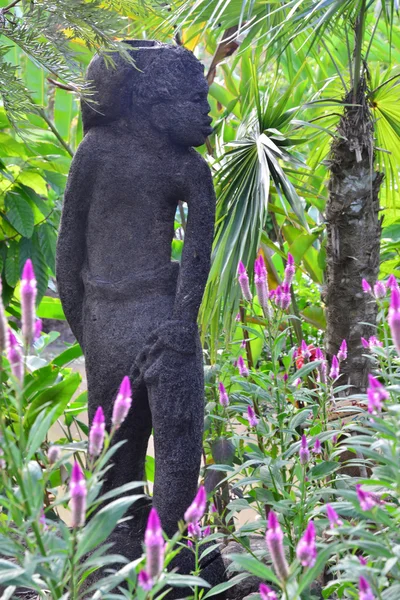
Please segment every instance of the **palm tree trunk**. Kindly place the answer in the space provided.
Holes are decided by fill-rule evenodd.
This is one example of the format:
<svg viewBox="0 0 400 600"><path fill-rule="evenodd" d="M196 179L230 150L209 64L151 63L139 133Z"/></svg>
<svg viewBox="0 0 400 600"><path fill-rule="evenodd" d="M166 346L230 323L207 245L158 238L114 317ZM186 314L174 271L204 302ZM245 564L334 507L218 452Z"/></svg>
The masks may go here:
<svg viewBox="0 0 400 600"><path fill-rule="evenodd" d="M327 287L326 294L327 316L326 349L329 358L336 354L343 339L348 343L348 358L343 365L341 383L350 383L353 387L351 393L366 390L368 366L361 343L361 337L367 338L375 333L376 313L376 304L371 297L363 293L361 283L363 277L372 285L378 277L381 223L379 217L379 202L378 195L383 175L374 170L374 133L373 124L366 96L366 80L361 78L356 95L356 104L352 105L354 100L354 90L350 91L344 101L347 105L338 127L338 135L331 147L329 194L326 212L327 232Z"/></svg>

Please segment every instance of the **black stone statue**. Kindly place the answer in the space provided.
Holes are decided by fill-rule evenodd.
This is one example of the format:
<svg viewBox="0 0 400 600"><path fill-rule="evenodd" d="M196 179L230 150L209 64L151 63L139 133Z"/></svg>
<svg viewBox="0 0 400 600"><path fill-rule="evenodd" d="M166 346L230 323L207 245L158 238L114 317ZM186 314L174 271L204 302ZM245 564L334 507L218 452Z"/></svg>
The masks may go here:
<svg viewBox="0 0 400 600"><path fill-rule="evenodd" d="M96 56L89 65L87 76L95 91L93 101L82 105L84 137L73 160L66 190L57 251L57 284L65 315L85 354L89 399L89 416L91 420L98 405L102 405L109 424L114 400L123 377L128 374L133 388L133 403L128 417L118 432L118 439L128 440L116 454L106 484L110 489L134 480L142 480L148 440L153 427L155 450L155 475L153 503L159 513L164 531L170 536L177 530L177 524L196 494L202 449L204 398L202 354L196 321L209 270L214 221L215 197L209 167L193 147L202 145L211 131L207 97L208 89L202 66L192 53L181 47L140 40L129 42L135 66L113 54L114 68L107 66L103 58ZM188 217L181 265L170 260L176 210L179 199L188 203ZM125 532L122 552L130 559L141 553L144 518ZM181 563L181 571L190 567Z"/></svg>

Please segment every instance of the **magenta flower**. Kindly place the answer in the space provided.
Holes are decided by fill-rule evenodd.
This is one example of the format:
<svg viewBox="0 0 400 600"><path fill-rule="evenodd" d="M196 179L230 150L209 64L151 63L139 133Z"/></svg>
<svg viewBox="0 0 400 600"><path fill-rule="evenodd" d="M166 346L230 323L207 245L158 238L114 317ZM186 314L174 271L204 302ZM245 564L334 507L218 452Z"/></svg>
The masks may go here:
<svg viewBox="0 0 400 600"><path fill-rule="evenodd" d="M269 309L268 302L269 294L267 278L267 272L263 256L260 254L256 260L254 264L255 278L255 285L259 302L266 316L269 316Z"/></svg>
<svg viewBox="0 0 400 600"><path fill-rule="evenodd" d="M211 533L211 526L209 525L207 525L204 529L202 533L202 537L204 538L209 536Z"/></svg>
<svg viewBox="0 0 400 600"><path fill-rule="evenodd" d="M226 391L224 384L221 382L219 382L219 402L221 406L226 407L229 405L229 397Z"/></svg>
<svg viewBox="0 0 400 600"><path fill-rule="evenodd" d="M250 406L248 406L247 409L247 417L250 427L256 427L259 421L255 413L254 409Z"/></svg>
<svg viewBox="0 0 400 600"><path fill-rule="evenodd" d="M300 464L304 466L309 462L310 456L310 452L309 452L307 439L305 435L302 435L301 442L301 444L299 452Z"/></svg>
<svg viewBox="0 0 400 600"><path fill-rule="evenodd" d="M197 539L201 538L201 531L200 526L198 522L195 523L189 522L187 531L189 536L193 538Z"/></svg>
<svg viewBox="0 0 400 600"><path fill-rule="evenodd" d="M294 259L291 253L288 253L287 259L287 263L285 268L284 277L284 284L286 284L289 289L291 285L295 274L295 266Z"/></svg>
<svg viewBox="0 0 400 600"><path fill-rule="evenodd" d="M335 354L332 358L331 369L329 374L332 379L334 380L338 378L339 376L339 363L338 359L336 355Z"/></svg>
<svg viewBox="0 0 400 600"><path fill-rule="evenodd" d="M363 337L361 337L361 342L363 347L367 349L369 349L369 342Z"/></svg>
<svg viewBox="0 0 400 600"><path fill-rule="evenodd" d="M368 341L368 345L371 350L375 347L383 347L383 343L381 341L380 342L376 336L370 336L369 340Z"/></svg>
<svg viewBox="0 0 400 600"><path fill-rule="evenodd" d="M323 384L326 384L327 378L327 364L325 360L324 359L318 367L317 377L317 381L318 381Z"/></svg>
<svg viewBox="0 0 400 600"><path fill-rule="evenodd" d="M61 455L61 449L60 447L56 445L51 445L53 446L50 446L47 452L47 457L50 465L56 463L59 459Z"/></svg>
<svg viewBox="0 0 400 600"><path fill-rule="evenodd" d="M91 457L95 457L100 455L102 451L104 443L105 433L105 419L103 410L101 406L99 406L96 411L89 434L89 453Z"/></svg>
<svg viewBox="0 0 400 600"><path fill-rule="evenodd" d="M275 511L270 510L268 514L268 522L266 536L266 542L276 574L281 580L285 581L288 577L289 573L289 569L284 551L283 542L283 533L278 521Z"/></svg>
<svg viewBox="0 0 400 600"><path fill-rule="evenodd" d="M210 506L210 512L213 513L217 513L218 511L217 507L214 501L213 501Z"/></svg>
<svg viewBox="0 0 400 600"><path fill-rule="evenodd" d="M34 328L34 332L33 341L37 341L40 337L42 332L43 323L41 319L36 319Z"/></svg>
<svg viewBox="0 0 400 600"><path fill-rule="evenodd" d="M7 357L10 364L12 375L22 383L24 376L24 369L23 358L20 346L12 330L8 327L7 353Z"/></svg>
<svg viewBox="0 0 400 600"><path fill-rule="evenodd" d="M8 330L7 320L5 315L4 306L2 300L2 287L1 276L0 278L0 354L6 349L7 345L7 328Z"/></svg>
<svg viewBox="0 0 400 600"><path fill-rule="evenodd" d="M247 377L249 376L249 371L246 365L245 364L243 357L241 355L238 357L237 364L240 376Z"/></svg>
<svg viewBox="0 0 400 600"><path fill-rule="evenodd" d="M261 583L259 587L259 591L261 600L278 600L278 598L275 592L270 587L265 584Z"/></svg>
<svg viewBox="0 0 400 600"><path fill-rule="evenodd" d="M356 557L358 558L360 564L363 566L366 566L367 564L367 559L364 557L360 555Z"/></svg>
<svg viewBox="0 0 400 600"><path fill-rule="evenodd" d="M241 321L241 317L240 312L238 312L235 317L235 321L238 322L240 322Z"/></svg>
<svg viewBox="0 0 400 600"><path fill-rule="evenodd" d="M145 570L141 570L138 575L138 583L141 588L146 591L150 591L151 590L153 586L151 578Z"/></svg>
<svg viewBox="0 0 400 600"><path fill-rule="evenodd" d="M307 343L304 341L306 340L302 340L300 348L301 348L301 354L303 358L307 360L310 359L311 355L310 348L309 350Z"/></svg>
<svg viewBox="0 0 400 600"><path fill-rule="evenodd" d="M204 514L206 506L206 492L204 486L201 486L198 490L197 494L192 503L186 511L184 517L186 523L196 523L201 520Z"/></svg>
<svg viewBox="0 0 400 600"><path fill-rule="evenodd" d="M396 277L392 274L391 274L388 279L386 283L386 287L391 290L392 290L399 287L398 284Z"/></svg>
<svg viewBox="0 0 400 600"><path fill-rule="evenodd" d="M375 597L369 584L367 580L362 576L360 576L359 581L359 600L375 600Z"/></svg>
<svg viewBox="0 0 400 600"><path fill-rule="evenodd" d="M303 567L310 567L314 566L316 559L317 554L316 543L316 536L315 527L312 519L308 524L307 528L299 542L296 548L296 555L298 559Z"/></svg>
<svg viewBox="0 0 400 600"><path fill-rule="evenodd" d="M362 490L361 485L357 483L356 490L357 496L360 506L363 511L368 511L375 507L378 503L374 495L369 492Z"/></svg>
<svg viewBox="0 0 400 600"><path fill-rule="evenodd" d="M376 378L369 374L368 376L369 382L369 386L367 390L368 404L368 412L371 414L375 414L380 413L383 407L383 402L389 399L390 395L385 388Z"/></svg>
<svg viewBox="0 0 400 600"><path fill-rule="evenodd" d="M87 492L85 478L78 462L75 461L72 470L70 483L71 505L71 526L74 528L83 526L85 522Z"/></svg>
<svg viewBox="0 0 400 600"><path fill-rule="evenodd" d="M322 446L320 440L317 438L315 441L313 449L313 453L319 455L317 454L322 454Z"/></svg>
<svg viewBox="0 0 400 600"><path fill-rule="evenodd" d="M370 284L363 278L362 281L362 288L364 293L371 293L372 289Z"/></svg>
<svg viewBox="0 0 400 600"><path fill-rule="evenodd" d="M290 285L283 283L282 288L281 307L283 310L287 310L291 303Z"/></svg>
<svg viewBox="0 0 400 600"><path fill-rule="evenodd" d="M152 508L149 515L144 540L146 551L146 571L152 581L159 576L163 569L164 559L165 545L162 532L160 520L157 512L155 508Z"/></svg>
<svg viewBox="0 0 400 600"><path fill-rule="evenodd" d="M249 280L246 269L242 261L240 261L238 267L238 278L239 284L241 288L242 294L244 299L251 303L252 300L252 296L249 285Z"/></svg>
<svg viewBox="0 0 400 600"><path fill-rule="evenodd" d="M25 263L22 274L20 291L21 295L22 329L23 337L26 345L30 345L33 341L35 330L35 305L37 290L37 285L32 263L32 262L29 258Z"/></svg>
<svg viewBox="0 0 400 600"><path fill-rule="evenodd" d="M391 294L391 298L389 310L388 322L391 332L393 342L399 355L400 355L400 292L399 288L393 288Z"/></svg>
<svg viewBox="0 0 400 600"><path fill-rule="evenodd" d="M345 361L347 358L347 344L346 340L343 340L340 347L339 351L337 355L337 358L339 362Z"/></svg>
<svg viewBox="0 0 400 600"><path fill-rule="evenodd" d="M330 504L326 505L327 514L329 521L331 530L332 529L333 529L337 526L341 526L343 525L343 521L339 518L339 516Z"/></svg>
<svg viewBox="0 0 400 600"><path fill-rule="evenodd" d="M315 350L315 360L324 360L325 358L324 354L320 347L317 347Z"/></svg>
<svg viewBox="0 0 400 600"><path fill-rule="evenodd" d="M374 286L374 292L375 298L380 299L386 296L386 287L384 283L385 282L379 281L378 280Z"/></svg>
<svg viewBox="0 0 400 600"><path fill-rule="evenodd" d="M132 397L131 386L130 381L128 376L125 376L122 381L118 394L114 403L112 417L112 425L116 428L118 428L126 418L132 403Z"/></svg>
<svg viewBox="0 0 400 600"><path fill-rule="evenodd" d="M278 308L282 308L282 289L280 285L275 289L274 299L275 303Z"/></svg>

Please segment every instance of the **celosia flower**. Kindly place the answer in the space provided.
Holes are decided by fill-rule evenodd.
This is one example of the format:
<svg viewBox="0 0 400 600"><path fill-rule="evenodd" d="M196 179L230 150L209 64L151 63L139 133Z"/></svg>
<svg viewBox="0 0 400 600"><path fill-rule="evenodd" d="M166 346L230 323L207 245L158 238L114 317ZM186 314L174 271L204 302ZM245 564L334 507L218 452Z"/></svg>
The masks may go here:
<svg viewBox="0 0 400 600"><path fill-rule="evenodd" d="M36 319L34 328L34 332L33 341L37 341L40 337L42 332L43 323L41 319Z"/></svg>
<svg viewBox="0 0 400 600"><path fill-rule="evenodd" d="M189 522L187 531L189 536L196 539L201 538L201 531L199 523L195 523Z"/></svg>
<svg viewBox="0 0 400 600"><path fill-rule="evenodd" d="M206 492L204 486L201 486L198 491L196 496L192 503L186 511L184 517L184 518L187 523L195 523L201 520L204 514L206 506Z"/></svg>
<svg viewBox="0 0 400 600"><path fill-rule="evenodd" d="M11 367L11 371L14 377L15 377L22 382L24 375L24 369L23 358L20 347L14 334L12 330L9 327L8 332L7 357Z"/></svg>
<svg viewBox="0 0 400 600"><path fill-rule="evenodd" d="M163 570L165 546L159 517L156 509L152 508L149 515L145 533L144 540L146 551L146 572L152 580L156 579Z"/></svg>
<svg viewBox="0 0 400 600"><path fill-rule="evenodd" d="M204 529L202 533L202 537L204 538L209 536L211 533L211 526L209 525L207 525Z"/></svg>
<svg viewBox="0 0 400 600"><path fill-rule="evenodd" d="M336 379L339 377L339 362L335 354L332 358L332 360L330 374L329 374L331 378L335 380Z"/></svg>
<svg viewBox="0 0 400 600"><path fill-rule="evenodd" d="M105 435L105 419L103 410L101 406L99 406L96 411L89 434L89 452L90 456L95 457L100 455L103 448Z"/></svg>
<svg viewBox="0 0 400 600"><path fill-rule="evenodd" d="M362 576L360 576L359 581L359 600L375 600L375 597L369 584L367 580Z"/></svg>
<svg viewBox="0 0 400 600"><path fill-rule="evenodd" d="M339 351L337 355L337 358L339 362L345 361L347 358L347 344L346 340L343 340L340 347Z"/></svg>
<svg viewBox="0 0 400 600"><path fill-rule="evenodd" d="M270 587L265 584L261 583L259 589L260 596L261 600L278 600L278 598L276 594Z"/></svg>
<svg viewBox="0 0 400 600"><path fill-rule="evenodd" d="M369 492L362 490L361 485L357 483L356 487L356 491L358 499L360 506L363 511L368 511L375 507L378 503L374 495Z"/></svg>
<svg viewBox="0 0 400 600"><path fill-rule="evenodd" d="M238 266L238 278L239 284L241 288L242 294L244 299L250 302L252 301L252 296L249 285L249 280L246 269L241 260Z"/></svg>
<svg viewBox="0 0 400 600"><path fill-rule="evenodd" d="M122 381L118 394L114 403L112 417L112 424L116 429L120 426L125 419L128 413L132 403L131 390L131 386L130 381L128 376L125 376Z"/></svg>
<svg viewBox="0 0 400 600"><path fill-rule="evenodd" d="M56 445L51 445L53 446L50 446L47 453L47 457L50 465L56 463L59 459L61 455L61 449L60 447Z"/></svg>
<svg viewBox="0 0 400 600"><path fill-rule="evenodd" d="M368 412L371 414L376 414L382 411L383 406L383 402L387 400L390 396L385 388L376 378L369 374L368 376L369 382L369 386L367 390L368 404Z"/></svg>
<svg viewBox="0 0 400 600"><path fill-rule="evenodd" d="M283 533L278 521L277 517L274 511L270 510L268 514L268 522L266 536L266 542L276 574L281 580L285 581L288 577L289 573L289 569L284 551L283 542Z"/></svg>
<svg viewBox="0 0 400 600"><path fill-rule="evenodd" d="M359 562L362 566L366 566L367 564L367 559L364 557L360 555L356 558L358 558Z"/></svg>
<svg viewBox="0 0 400 600"><path fill-rule="evenodd" d="M263 256L260 254L256 260L254 264L255 278L255 285L259 302L266 316L269 316L269 309L268 302L269 294L267 278L267 272Z"/></svg>
<svg viewBox="0 0 400 600"><path fill-rule="evenodd" d="M0 276L0 355L5 349L7 345L7 321L5 315L4 307L2 299L2 282Z"/></svg>
<svg viewBox="0 0 400 600"><path fill-rule="evenodd" d="M235 321L238 322L240 322L241 321L241 317L240 312L238 312L235 317Z"/></svg>
<svg viewBox="0 0 400 600"><path fill-rule="evenodd" d="M85 478L78 462L75 461L72 470L70 483L71 503L71 526L74 528L83 526L85 522L87 492Z"/></svg>
<svg viewBox="0 0 400 600"><path fill-rule="evenodd" d="M280 284L276 289L275 291L274 298L275 303L278 308L282 308L282 290Z"/></svg>
<svg viewBox="0 0 400 600"><path fill-rule="evenodd" d="M255 414L254 409L250 406L248 406L247 409L247 417L250 427L256 427L259 421Z"/></svg>
<svg viewBox="0 0 400 600"><path fill-rule="evenodd" d="M309 452L307 439L305 435L302 435L301 442L301 444L299 452L300 464L305 465L309 462L310 456L310 452Z"/></svg>
<svg viewBox="0 0 400 600"><path fill-rule="evenodd" d="M388 321L392 336L393 342L399 355L400 355L400 290L397 288L393 288L391 294L391 300L390 304L389 311Z"/></svg>
<svg viewBox="0 0 400 600"><path fill-rule="evenodd" d="M293 382L293 386L295 387L299 387L301 384L302 383L301 378L296 378Z"/></svg>
<svg viewBox="0 0 400 600"><path fill-rule="evenodd" d="M283 282L282 289L281 303L281 307L284 311L288 309L291 303L291 301L290 286Z"/></svg>
<svg viewBox="0 0 400 600"><path fill-rule="evenodd" d="M380 342L376 336L370 336L368 343L369 348L372 349L375 347L383 347L383 343L381 341Z"/></svg>
<svg viewBox="0 0 400 600"><path fill-rule="evenodd" d="M219 382L219 402L221 406L226 407L229 405L229 397L226 391L224 384L221 382Z"/></svg>
<svg viewBox="0 0 400 600"><path fill-rule="evenodd" d="M309 521L308 525L304 534L300 540L296 548L296 555L298 559L303 567L310 567L314 566L316 559L317 554L316 543L316 538L315 527L313 521Z"/></svg>
<svg viewBox="0 0 400 600"><path fill-rule="evenodd" d="M22 274L20 291L21 295L22 330L22 334L26 345L30 345L33 341L35 330L35 305L37 290L36 280L33 268L32 262L29 258L25 263Z"/></svg>
<svg viewBox="0 0 400 600"><path fill-rule="evenodd" d="M213 501L210 506L210 512L213 513L217 513L218 511L217 507L214 501Z"/></svg>
<svg viewBox="0 0 400 600"><path fill-rule="evenodd" d="M361 337L361 342L363 347L367 349L369 349L369 342L363 337Z"/></svg>
<svg viewBox="0 0 400 600"><path fill-rule="evenodd" d="M320 440L317 438L315 441L313 449L314 454L321 454L322 452L322 446Z"/></svg>
<svg viewBox="0 0 400 600"><path fill-rule="evenodd" d="M325 360L324 359L318 367L317 380L318 381L323 384L326 384L327 378L327 364Z"/></svg>
<svg viewBox="0 0 400 600"><path fill-rule="evenodd" d="M374 286L374 294L377 299L380 299L386 296L386 288L385 284L381 281L377 281L375 285Z"/></svg>
<svg viewBox="0 0 400 600"><path fill-rule="evenodd" d="M372 289L369 283L363 278L362 281L362 288L364 293L371 293Z"/></svg>
<svg viewBox="0 0 400 600"><path fill-rule="evenodd" d="M399 287L396 277L392 274L391 274L388 279L386 283L386 287L391 290Z"/></svg>
<svg viewBox="0 0 400 600"><path fill-rule="evenodd" d="M307 360L310 359L311 355L310 349L309 348L305 341L306 340L302 340L301 345L301 353L303 358Z"/></svg>
<svg viewBox="0 0 400 600"><path fill-rule="evenodd" d="M145 570L141 570L138 575L138 583L141 588L146 591L150 591L151 590L153 586L152 581L150 577Z"/></svg>
<svg viewBox="0 0 400 600"><path fill-rule="evenodd" d="M337 513L330 504L326 504L327 515L329 520L330 528L333 529L337 526L342 526L344 522L340 519L338 514Z"/></svg>
<svg viewBox="0 0 400 600"><path fill-rule="evenodd" d="M287 263L285 268L284 277L284 284L286 284L289 289L291 285L295 274L295 266L294 259L291 253L288 253L287 259Z"/></svg>
<svg viewBox="0 0 400 600"><path fill-rule="evenodd" d="M238 357L237 364L240 376L247 377L249 376L249 371L246 365L245 365L243 357L241 355Z"/></svg>

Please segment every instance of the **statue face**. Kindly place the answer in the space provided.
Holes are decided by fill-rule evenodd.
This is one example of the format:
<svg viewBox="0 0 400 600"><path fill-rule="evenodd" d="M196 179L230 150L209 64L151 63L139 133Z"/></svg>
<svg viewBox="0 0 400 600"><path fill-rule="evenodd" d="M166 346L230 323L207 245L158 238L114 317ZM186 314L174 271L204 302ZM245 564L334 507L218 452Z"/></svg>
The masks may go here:
<svg viewBox="0 0 400 600"><path fill-rule="evenodd" d="M208 85L204 77L198 77L194 83L193 89L184 96L177 91L176 98L158 104L154 104L151 108L151 119L152 123L158 130L168 134L169 138L176 144L188 147L195 146L199 146L205 143L207 136L211 134L213 130L211 126L212 118L208 115L210 108L207 98L208 92Z"/></svg>

